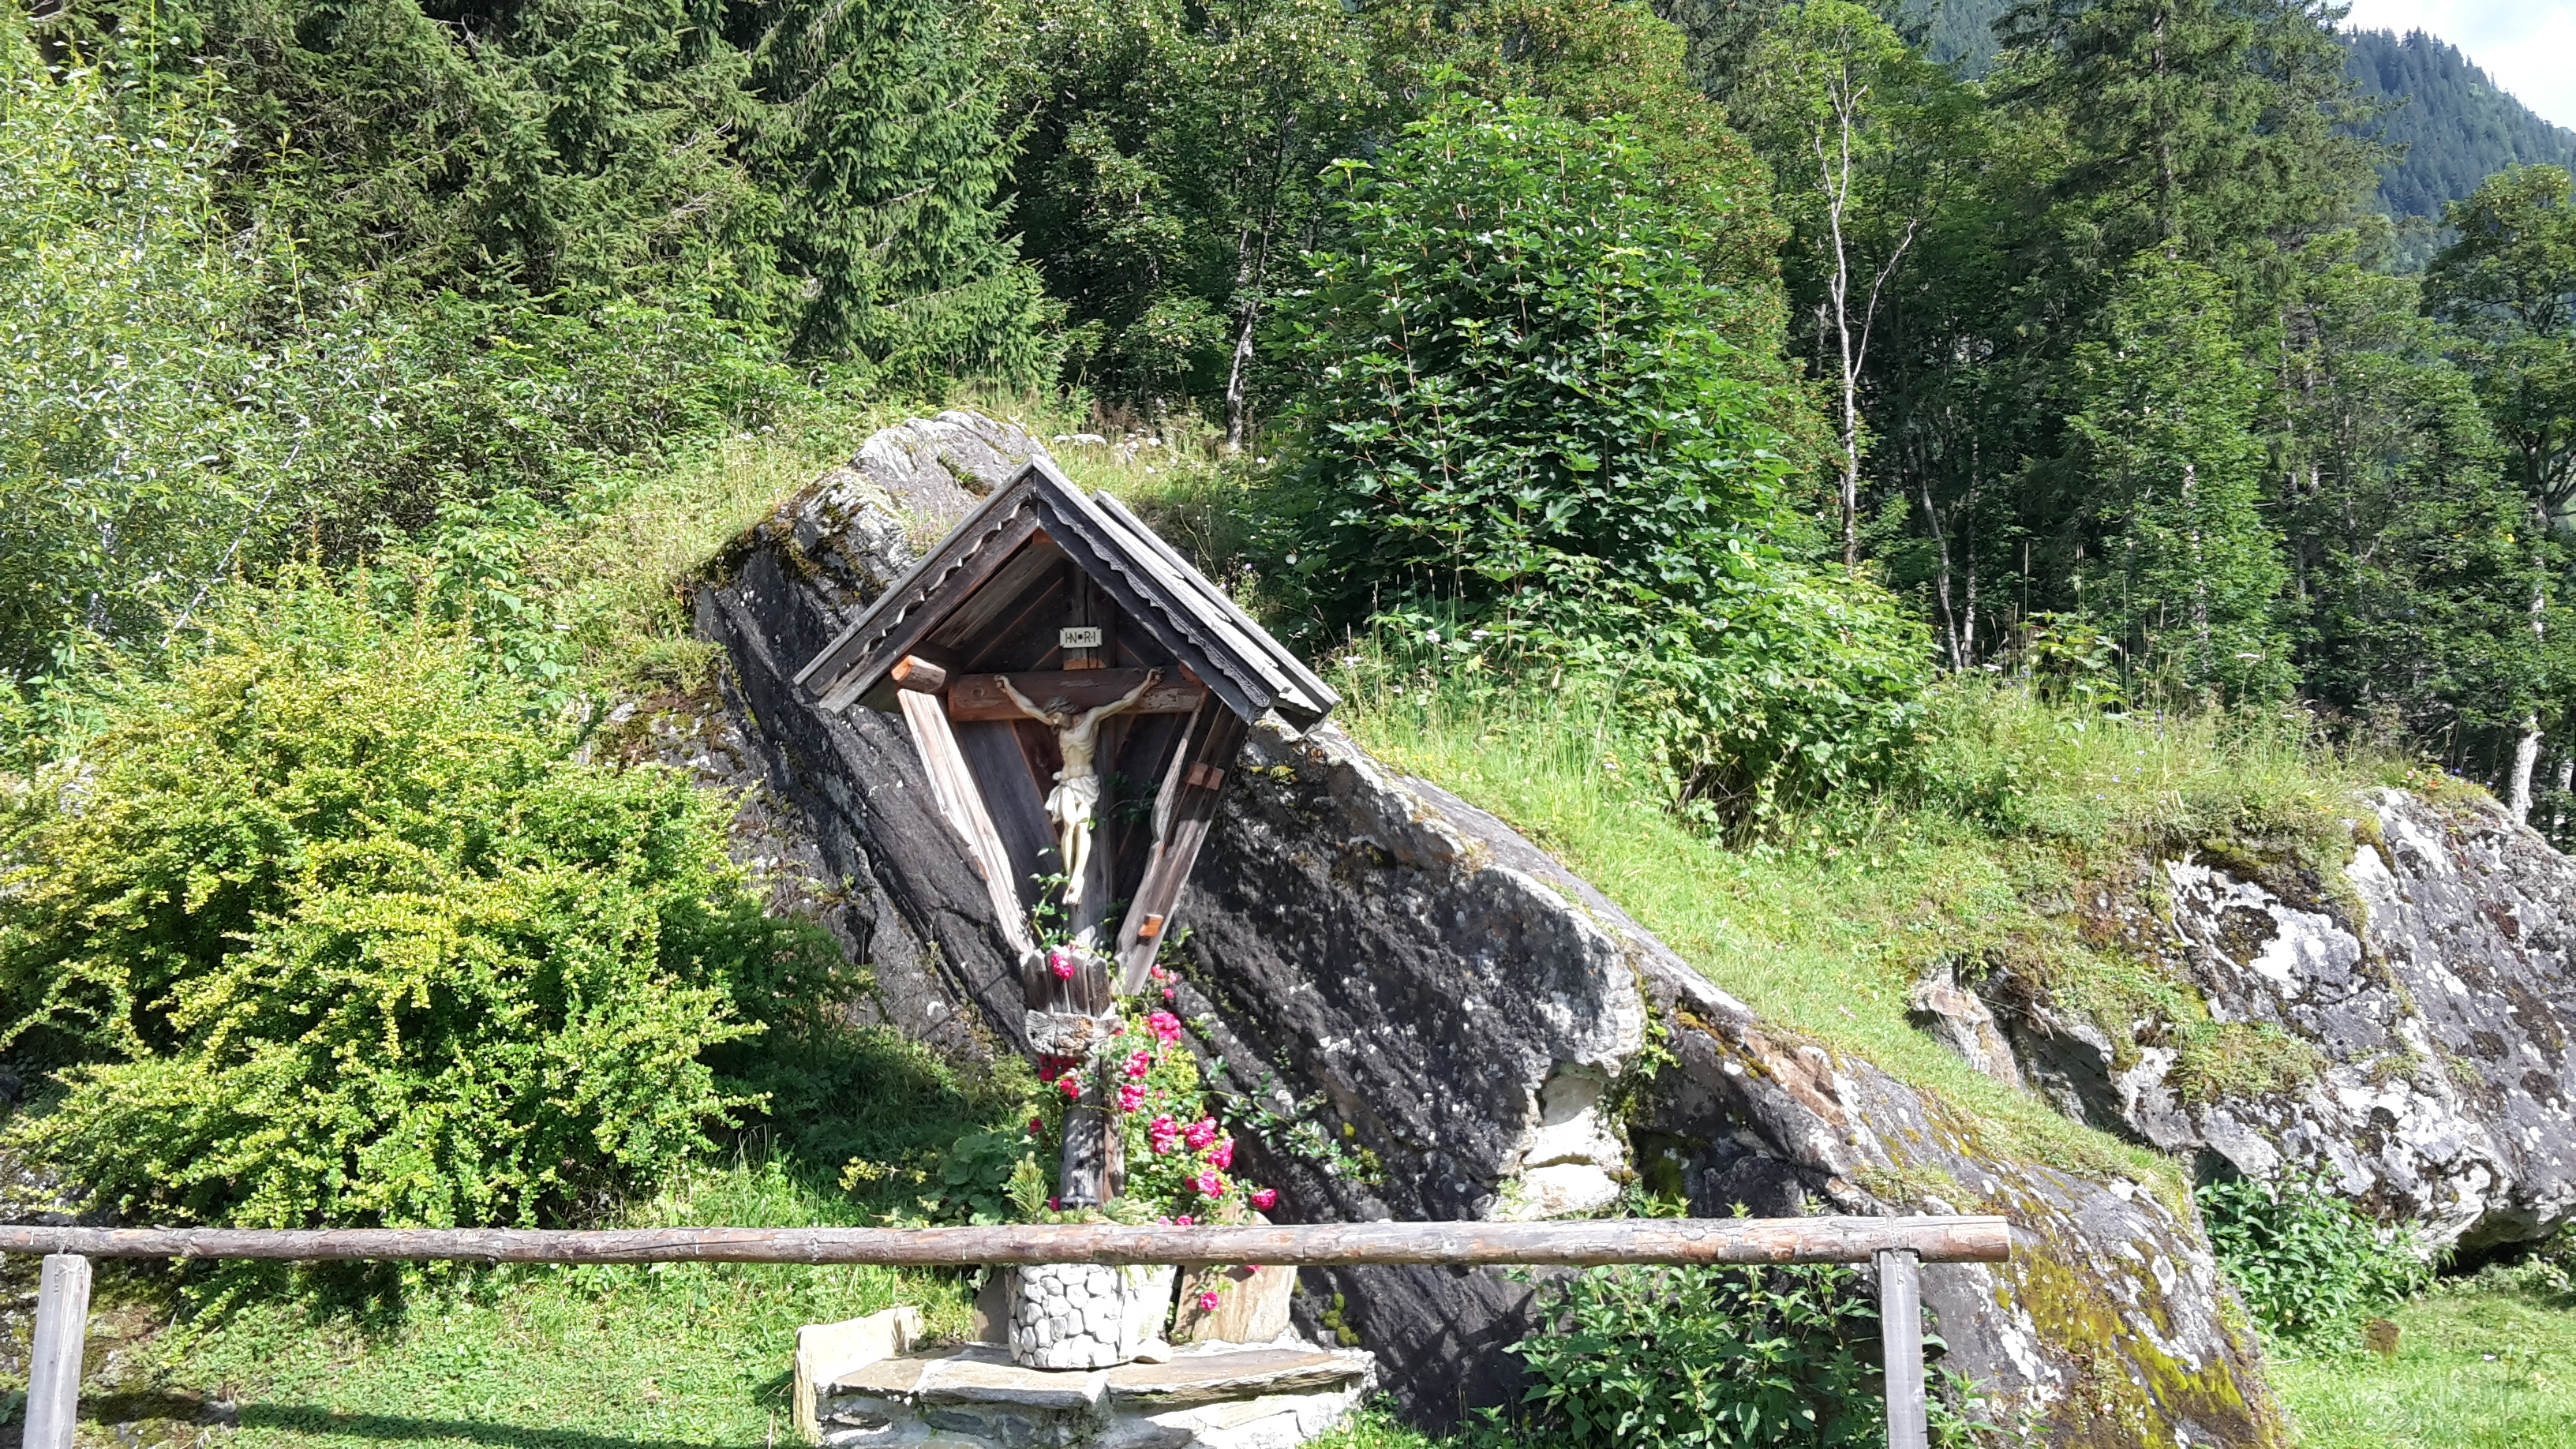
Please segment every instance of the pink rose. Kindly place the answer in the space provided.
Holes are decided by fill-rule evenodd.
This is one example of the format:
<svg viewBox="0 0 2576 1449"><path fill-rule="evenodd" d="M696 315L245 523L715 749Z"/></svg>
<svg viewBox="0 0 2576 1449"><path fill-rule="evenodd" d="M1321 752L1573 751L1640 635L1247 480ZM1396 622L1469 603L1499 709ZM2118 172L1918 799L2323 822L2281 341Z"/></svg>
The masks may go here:
<svg viewBox="0 0 2576 1449"><path fill-rule="evenodd" d="M1157 1038L1166 1043L1176 1042L1181 1035L1182 1025L1178 1018L1167 1012L1155 1011L1148 1017L1148 1025Z"/></svg>
<svg viewBox="0 0 2576 1449"><path fill-rule="evenodd" d="M1189 1180L1191 1185L1202 1197L1213 1199L1224 1196L1227 1184L1223 1176L1215 1170L1204 1170Z"/></svg>
<svg viewBox="0 0 2576 1449"><path fill-rule="evenodd" d="M1152 980L1160 982L1168 979L1168 974L1165 969L1159 966L1150 967L1149 975Z"/></svg>
<svg viewBox="0 0 2576 1449"><path fill-rule="evenodd" d="M1148 1124L1149 1144L1157 1155L1170 1153L1177 1146L1180 1130L1168 1114L1159 1115Z"/></svg>
<svg viewBox="0 0 2576 1449"><path fill-rule="evenodd" d="M1143 1049L1138 1049L1130 1055L1125 1065L1125 1072L1128 1076L1141 1079L1149 1074L1152 1066L1151 1053Z"/></svg>
<svg viewBox="0 0 2576 1449"><path fill-rule="evenodd" d="M1213 1146L1208 1155L1209 1162L1218 1169L1230 1169L1234 1151L1234 1142L1229 1136L1219 1139Z"/></svg>
<svg viewBox="0 0 2576 1449"><path fill-rule="evenodd" d="M1198 1297L1198 1307L1201 1312L1213 1312L1219 1306L1219 1294L1214 1291L1203 1291Z"/></svg>
<svg viewBox="0 0 2576 1449"><path fill-rule="evenodd" d="M1119 1109L1124 1112L1134 1112L1142 1105L1145 1097L1144 1088L1132 1083L1121 1085L1118 1095Z"/></svg>
<svg viewBox="0 0 2576 1449"><path fill-rule="evenodd" d="M1047 1201L1047 1206L1050 1211L1061 1211L1060 1198L1056 1197L1050 1197Z"/></svg>
<svg viewBox="0 0 2576 1449"><path fill-rule="evenodd" d="M1253 1191L1249 1195L1249 1199L1254 1209L1266 1211L1273 1207L1278 1201L1278 1192L1274 1189L1264 1187Z"/></svg>
<svg viewBox="0 0 2576 1449"><path fill-rule="evenodd" d="M1056 1078L1055 1086L1069 1101L1078 1099L1082 1095L1083 1087L1079 1074L1068 1072Z"/></svg>
<svg viewBox="0 0 2576 1449"><path fill-rule="evenodd" d="M1074 954L1065 948L1059 947L1051 950L1047 959L1050 970L1058 979L1069 980L1075 975L1077 963Z"/></svg>
<svg viewBox="0 0 2576 1449"><path fill-rule="evenodd" d="M1176 994L1173 988L1165 987L1162 992L1163 998L1167 1001L1171 1001L1176 1000Z"/></svg>
<svg viewBox="0 0 2576 1449"><path fill-rule="evenodd" d="M1190 1215L1182 1215L1174 1220L1177 1225L1182 1226L1190 1226L1194 1225L1194 1218Z"/></svg>
<svg viewBox="0 0 2576 1449"><path fill-rule="evenodd" d="M1207 1147L1217 1134L1217 1125L1213 1117L1204 1117L1190 1124L1183 1132L1184 1139L1193 1150Z"/></svg>

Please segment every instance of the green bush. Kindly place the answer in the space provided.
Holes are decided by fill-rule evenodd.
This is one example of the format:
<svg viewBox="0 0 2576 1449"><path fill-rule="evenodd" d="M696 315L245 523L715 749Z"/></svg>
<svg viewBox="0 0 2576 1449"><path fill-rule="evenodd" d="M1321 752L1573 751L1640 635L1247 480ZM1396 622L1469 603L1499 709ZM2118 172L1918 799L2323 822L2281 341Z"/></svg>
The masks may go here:
<svg viewBox="0 0 2576 1449"><path fill-rule="evenodd" d="M1778 1268L1595 1269L1567 1278L1544 1299L1540 1330L1513 1347L1534 1380L1520 1415L1490 1417L1483 1439L1568 1445L1811 1446L1824 1449L1882 1444L1885 1423L1877 1309L1853 1269L1832 1265Z"/></svg>
<svg viewBox="0 0 2576 1449"><path fill-rule="evenodd" d="M306 581L220 612L206 642L162 681L127 671L105 688L84 747L14 783L0 825L0 996L10 1014L3 1042L22 1059L58 1066L59 1097L12 1127L23 1146L131 1217L252 1224L536 1222L589 1207L695 1150L746 1098L721 1084L704 1054L817 996L839 957L810 929L770 920L723 850L721 814L681 778L659 768L606 769L574 759L578 732L460 633L418 621L383 622L353 598Z"/></svg>
<svg viewBox="0 0 2576 1449"><path fill-rule="evenodd" d="M2403 1230L2384 1228L2309 1178L2293 1178L2273 1187L2244 1178L2204 1185L2194 1194L2222 1265L2255 1316L2270 1330L2295 1339L2308 1339L2349 1327L2368 1311L2402 1302L2430 1284L2433 1270Z"/></svg>
<svg viewBox="0 0 2576 1449"><path fill-rule="evenodd" d="M1417 640L1542 678L1574 670L1604 681L1687 810L1726 823L1773 818L1786 805L1888 770L1912 737L1928 652L1924 635L1877 586L1816 562L1811 528L1783 494L1797 467L1779 430L1778 360L1736 345L1737 321L1768 306L1768 282L1707 276L1714 221L1758 215L1759 200L1660 175L1650 152L1614 122L1577 123L1519 102L1499 108L1450 102L1372 161L1340 171L1340 251L1314 256L1314 282L1286 311L1308 385L1298 416L1305 443L1278 552L1323 625L1338 630L1375 615Z"/></svg>

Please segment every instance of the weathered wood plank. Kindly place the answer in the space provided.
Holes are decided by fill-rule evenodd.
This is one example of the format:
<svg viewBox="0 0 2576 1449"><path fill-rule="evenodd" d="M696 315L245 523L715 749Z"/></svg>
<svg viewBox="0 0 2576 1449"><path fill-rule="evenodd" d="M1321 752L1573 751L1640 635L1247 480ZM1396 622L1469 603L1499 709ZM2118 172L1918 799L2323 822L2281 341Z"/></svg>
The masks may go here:
<svg viewBox="0 0 2576 1449"><path fill-rule="evenodd" d="M1195 719L1175 758L1157 804L1161 832L1117 937L1118 991L1129 994L1143 990L1160 941L1178 915L1187 880L1215 816L1226 772L1247 733L1246 724L1229 709L1213 703ZM1155 923L1152 936L1144 932L1147 921Z"/></svg>
<svg viewBox="0 0 2576 1449"><path fill-rule="evenodd" d="M900 689L936 694L945 687L949 671L946 667L917 655L907 655L891 669L890 677Z"/></svg>
<svg viewBox="0 0 2576 1449"><path fill-rule="evenodd" d="M1024 952L1031 944L1011 861L937 696L899 689L899 706L923 760L942 813L960 836L984 881L1004 937Z"/></svg>
<svg viewBox="0 0 2576 1449"><path fill-rule="evenodd" d="M92 1273L88 1257L56 1252L46 1257L42 1265L31 1353L23 1437L24 1449L72 1449L83 1361Z"/></svg>
<svg viewBox="0 0 2576 1449"><path fill-rule="evenodd" d="M1007 675L1010 684L1042 707L1061 697L1077 712L1113 702L1141 684L1149 671L1138 669L1093 668L1080 670L1038 671ZM1026 717L1001 686L1002 675L982 673L957 676L947 693L950 718L961 721L1020 719ZM1205 687L1167 669L1165 678L1126 712L1131 714L1190 713L1206 695Z"/></svg>
<svg viewBox="0 0 2576 1449"><path fill-rule="evenodd" d="M0 1226L0 1252L195 1259L609 1262L705 1261L915 1265L1085 1263L1118 1264L1520 1264L1585 1266L1624 1263L1710 1264L1864 1262L1883 1249L1907 1249L1929 1262L2002 1262L2012 1254L2010 1224L2003 1217L1923 1216L1768 1219L1607 1219L1555 1222L1431 1222L1173 1227L1102 1224L892 1229L846 1228L671 1228L616 1230L403 1229L262 1230Z"/></svg>
<svg viewBox="0 0 2576 1449"><path fill-rule="evenodd" d="M1873 1253L1878 1280L1889 1449L1928 1449L1928 1422L1920 1308L1918 1252L1910 1248L1890 1246Z"/></svg>
<svg viewBox="0 0 2576 1449"><path fill-rule="evenodd" d="M1034 877L1055 873L1060 867L1052 825L1044 811L1044 786L1023 749L1022 732L1011 724L999 722L966 722L953 725L962 753L1005 848L1019 916L1025 918L1038 899Z"/></svg>

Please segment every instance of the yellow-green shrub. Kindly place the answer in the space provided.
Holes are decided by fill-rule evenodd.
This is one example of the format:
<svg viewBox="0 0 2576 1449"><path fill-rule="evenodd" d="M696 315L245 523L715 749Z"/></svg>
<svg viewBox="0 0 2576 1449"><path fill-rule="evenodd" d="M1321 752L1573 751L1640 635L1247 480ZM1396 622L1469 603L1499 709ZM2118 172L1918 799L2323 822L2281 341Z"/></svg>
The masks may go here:
<svg viewBox="0 0 2576 1449"><path fill-rule="evenodd" d="M131 1216L260 1224L528 1222L558 1215L697 1149L735 1106L703 1055L796 998L835 957L809 930L770 920L724 852L718 812L672 772L582 764L570 723L540 714L469 638L418 622L387 624L330 588L304 583L260 596L218 620L207 643L164 679L119 678L83 748L20 781L0 829L0 991L9 1050L59 1068L60 1098L16 1126L21 1141Z"/></svg>

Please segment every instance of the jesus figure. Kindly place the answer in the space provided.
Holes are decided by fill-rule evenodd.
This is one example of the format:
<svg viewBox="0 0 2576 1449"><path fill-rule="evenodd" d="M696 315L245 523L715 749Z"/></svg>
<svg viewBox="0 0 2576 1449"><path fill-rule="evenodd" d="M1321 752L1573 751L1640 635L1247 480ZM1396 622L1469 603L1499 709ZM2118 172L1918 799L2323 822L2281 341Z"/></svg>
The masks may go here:
<svg viewBox="0 0 2576 1449"><path fill-rule="evenodd" d="M1161 669L1149 669L1142 683L1121 698L1077 715L1062 697L1043 708L1026 697L1003 676L996 676L997 683L1023 713L1055 730L1062 761L1044 808L1056 826L1065 879L1060 902L1068 908L1080 903L1089 852L1091 829L1101 788L1095 761L1100 723L1130 708L1160 681Z"/></svg>

